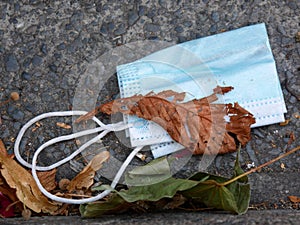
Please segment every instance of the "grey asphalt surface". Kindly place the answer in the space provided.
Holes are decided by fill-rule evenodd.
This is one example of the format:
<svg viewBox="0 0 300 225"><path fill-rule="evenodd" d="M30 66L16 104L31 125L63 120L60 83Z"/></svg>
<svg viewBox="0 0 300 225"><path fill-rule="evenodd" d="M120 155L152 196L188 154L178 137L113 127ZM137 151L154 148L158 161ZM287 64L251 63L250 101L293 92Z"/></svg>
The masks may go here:
<svg viewBox="0 0 300 225"><path fill-rule="evenodd" d="M7 100L11 92L16 91L20 94L20 100L0 107L0 137L4 142L8 150L12 153L14 141L22 125L35 116L45 112L71 110L78 81L92 62L109 50L121 45L140 40L157 40L178 43L262 22L266 23L268 33L288 111L285 118L289 121L284 127L278 124L252 129L252 141L242 151L241 165L245 167L250 162L259 165L299 145L300 127L299 111L300 107L300 43L296 41L296 35L300 30L300 0L274 1L258 1L254 0L236 1L214 1L210 0L194 1L105 1L56 1L23 0L19 1L0 1L0 102ZM268 224L272 221L279 224L296 224L296 219L299 214L299 205L292 204L286 196L293 195L300 196L300 153L296 153L271 165L258 173L250 175L251 191L251 207L260 211L251 210L246 215L237 217L221 213L210 212L188 213L147 214L135 217L127 216L105 217L102 224L116 223L129 224L149 224L155 222L167 224L190 224L194 223L229 224ZM71 132L70 130L58 129L56 122L72 123L70 119L57 118L44 121L35 131L27 134L21 146L26 156L30 158L34 149L51 138ZM73 141L49 148L43 156L43 162L54 162L75 150L77 146ZM97 224L96 220L82 220L77 217L46 217L32 219L32 224L63 224ZM230 174L235 154L228 154L223 156L218 156L211 168L211 172L226 175ZM118 94L117 77L113 76L106 83L99 97L99 103L112 99ZM103 144L109 147L122 160L128 153L112 133ZM68 163L58 170L58 179L76 175ZM182 169L182 175L194 171L199 157L195 157ZM6 220L11 224L21 223L22 219ZM109 118L99 115L104 122L109 122ZM295 140L290 142L291 135L295 135Z"/></svg>

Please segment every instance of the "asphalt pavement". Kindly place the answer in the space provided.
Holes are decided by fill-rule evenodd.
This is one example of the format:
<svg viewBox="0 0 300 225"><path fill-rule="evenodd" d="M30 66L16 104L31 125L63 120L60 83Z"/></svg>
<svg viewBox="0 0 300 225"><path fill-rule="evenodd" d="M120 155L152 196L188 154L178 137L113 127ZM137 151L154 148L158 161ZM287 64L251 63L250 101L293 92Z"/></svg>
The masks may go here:
<svg viewBox="0 0 300 225"><path fill-rule="evenodd" d="M4 142L9 152L13 152L14 141L20 129L28 120L42 113L53 111L63 111L72 109L78 93L78 86L91 64L116 47L137 41L156 40L171 43L179 43L259 23L265 22L287 108L286 123L252 129L252 139L242 151L241 164L244 168L253 163L257 166L270 160L299 145L300 127L300 23L300 0L274 1L247 0L229 1L210 0L194 1L170 1L166 0L148 1L144 0L134 1L68 1L22 0L20 1L0 1L0 102L7 100L12 92L19 92L20 100L0 106L0 137ZM83 220L76 216L66 217L36 217L25 223L23 219L0 220L4 224L111 224L148 224L152 223L175 224L192 224L196 223L225 224L296 224L299 217L299 205L289 201L288 195L300 196L300 153L296 153L277 162L257 173L249 176L251 185L251 209L246 215L236 216L219 212L177 212L135 215L106 216L102 219L92 220ZM34 149L49 139L73 131L65 129L58 129L55 122L72 123L71 118L55 118L46 120L35 126L34 132L27 132L21 146L24 156L30 158ZM74 141L51 147L42 156L43 162L49 163L54 162L69 154L78 147ZM98 104L115 98L119 91L115 71L111 71L111 77L106 81L98 97ZM211 171L220 174L230 175L235 153L222 156L218 156L212 166ZM114 135L110 135L104 143L121 161L127 153ZM58 170L57 179L74 176L77 164L71 168L68 162ZM192 171L197 160L196 156L190 164L183 168L182 174ZM94 86L93 80L86 80L86 85ZM99 115L104 122L109 122L110 118ZM116 59L112 58L105 63L112 63ZM87 94L96 95L87 91Z"/></svg>

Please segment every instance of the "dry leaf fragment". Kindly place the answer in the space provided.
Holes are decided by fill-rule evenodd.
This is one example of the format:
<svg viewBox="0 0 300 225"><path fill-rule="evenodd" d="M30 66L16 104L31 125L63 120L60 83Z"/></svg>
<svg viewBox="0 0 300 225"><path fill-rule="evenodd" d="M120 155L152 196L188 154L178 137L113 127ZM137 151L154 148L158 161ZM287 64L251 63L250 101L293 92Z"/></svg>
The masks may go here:
<svg viewBox="0 0 300 225"><path fill-rule="evenodd" d="M288 196L289 200L293 203L300 203L300 197L296 196Z"/></svg>
<svg viewBox="0 0 300 225"><path fill-rule="evenodd" d="M57 169L56 171L56 169L52 169L54 170L46 171L37 172L37 174L41 183L46 190L50 192L51 191L55 189L57 185L57 183L55 179Z"/></svg>
<svg viewBox="0 0 300 225"><path fill-rule="evenodd" d="M60 127L64 129L71 129L71 126L65 123L59 122L58 122L55 124L59 127Z"/></svg>
<svg viewBox="0 0 300 225"><path fill-rule="evenodd" d="M51 213L55 212L58 208L58 203L50 202L41 192L38 188L31 174L25 169L21 166L11 157L7 153L1 140L0 141L0 164L1 166L0 171L3 177L7 183L10 187L16 190L16 195L18 198L25 206L38 213L40 212Z"/></svg>
<svg viewBox="0 0 300 225"><path fill-rule="evenodd" d="M286 119L285 121L280 123L280 126L284 126L288 125L288 124L290 121L290 119Z"/></svg>
<svg viewBox="0 0 300 225"><path fill-rule="evenodd" d="M94 181L95 172L101 168L104 162L108 160L110 155L108 151L102 151L94 157L82 171L73 179L71 181L67 187L67 190L70 192L77 190L86 190L93 185Z"/></svg>
<svg viewBox="0 0 300 225"><path fill-rule="evenodd" d="M294 131L290 132L289 137L288 145L291 145L296 139L294 132L292 132Z"/></svg>
<svg viewBox="0 0 300 225"><path fill-rule="evenodd" d="M238 103L230 104L210 104L218 99L217 94L224 94L232 90L232 87L223 87L217 86L214 90L213 94L207 97L186 102L180 102L184 99L185 93L177 93L173 91L166 91L156 94L152 92L144 96L140 95L135 95L131 97L118 99L104 104L78 119L76 122L89 119L100 111L107 114L114 114L119 112L130 115L135 115L141 118L155 122L165 129L174 140L189 149L195 154L211 153L211 154L232 152L236 151L237 147L233 135L237 138L240 143L244 146L250 139L250 126L256 122L252 114L243 108ZM167 99L173 96L172 102ZM224 120L227 115L228 121Z"/></svg>

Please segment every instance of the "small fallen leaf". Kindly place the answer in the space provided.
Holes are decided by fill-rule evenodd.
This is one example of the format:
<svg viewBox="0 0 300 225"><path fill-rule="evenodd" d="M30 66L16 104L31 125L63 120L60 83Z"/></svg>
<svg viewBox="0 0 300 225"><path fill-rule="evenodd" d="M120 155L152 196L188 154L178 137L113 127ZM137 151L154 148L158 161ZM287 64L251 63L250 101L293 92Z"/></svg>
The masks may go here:
<svg viewBox="0 0 300 225"><path fill-rule="evenodd" d="M296 196L288 196L289 200L293 203L300 203L300 197Z"/></svg>
<svg viewBox="0 0 300 225"><path fill-rule="evenodd" d="M87 189L93 185L94 181L95 172L101 168L104 162L108 160L110 155L108 151L102 151L94 157L82 171L73 179L71 181L67 187L67 191L71 192L75 190L80 190Z"/></svg>
<svg viewBox="0 0 300 225"><path fill-rule="evenodd" d="M60 127L64 129L71 129L71 126L65 123L59 122L58 122L55 124L59 127Z"/></svg>
<svg viewBox="0 0 300 225"><path fill-rule="evenodd" d="M288 145L291 145L293 141L294 142L296 139L294 132L292 132L294 131L290 132L289 137Z"/></svg>
<svg viewBox="0 0 300 225"><path fill-rule="evenodd" d="M36 122L35 125L36 126L32 128L31 131L34 132L40 127L41 127L41 123L40 122Z"/></svg>

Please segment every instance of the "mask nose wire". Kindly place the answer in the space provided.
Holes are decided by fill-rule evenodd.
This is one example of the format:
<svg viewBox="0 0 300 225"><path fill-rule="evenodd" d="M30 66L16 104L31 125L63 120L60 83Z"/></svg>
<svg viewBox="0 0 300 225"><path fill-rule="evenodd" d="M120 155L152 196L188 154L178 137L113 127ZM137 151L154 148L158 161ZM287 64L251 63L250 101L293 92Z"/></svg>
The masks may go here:
<svg viewBox="0 0 300 225"><path fill-rule="evenodd" d="M21 156L19 147L22 139L27 129L35 123L43 119L51 117L70 116L79 115L83 115L87 113L86 111L64 111L60 112L50 112L42 114L32 119L25 124L20 131L16 139L14 147L14 152L15 156L20 163L24 166L28 167L32 169L32 174L35 181L42 193L52 200L69 204L82 204L95 201L100 199L108 195L112 190L106 190L96 196L84 199L69 199L56 196L47 191L41 184L37 175L37 170L44 171L50 170L55 168L63 164L72 159L79 154L85 149L89 146L105 136L105 135L111 131L118 131L123 130L130 127L130 124L125 124L121 122L114 124L110 124L106 125L99 120L95 117L92 118L93 121L97 123L99 127L75 133L54 138L48 141L39 147L35 153L32 160L32 164L25 161ZM101 132L101 133L84 144L69 156L49 166L42 167L36 165L38 156L45 148L51 145L59 142L68 140L91 134ZM124 162L117 173L111 184L112 189L116 186L127 167L136 154L144 147L142 146L138 146L133 150Z"/></svg>

